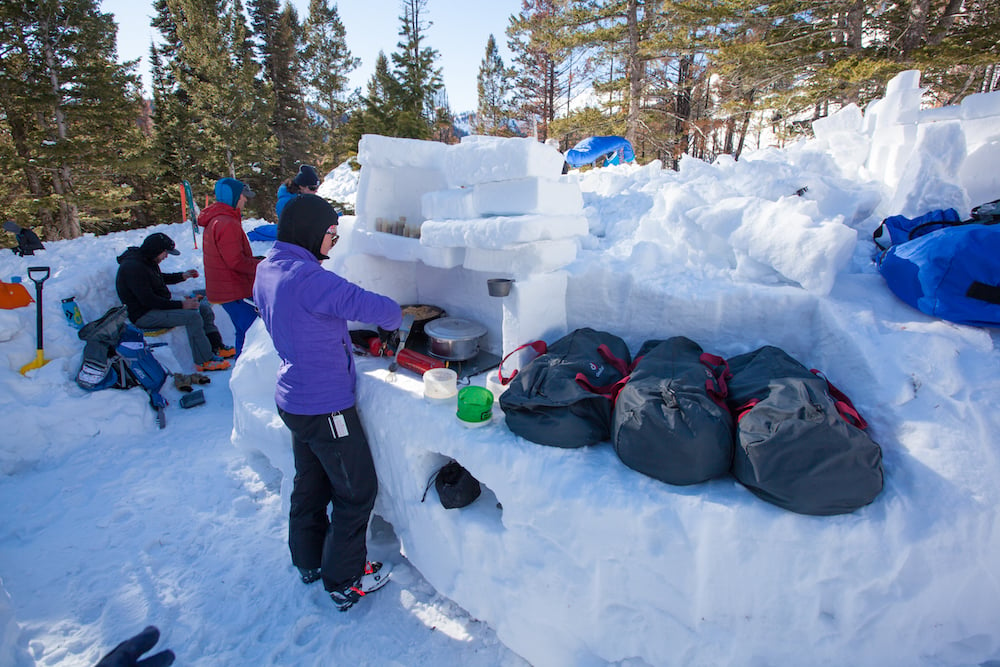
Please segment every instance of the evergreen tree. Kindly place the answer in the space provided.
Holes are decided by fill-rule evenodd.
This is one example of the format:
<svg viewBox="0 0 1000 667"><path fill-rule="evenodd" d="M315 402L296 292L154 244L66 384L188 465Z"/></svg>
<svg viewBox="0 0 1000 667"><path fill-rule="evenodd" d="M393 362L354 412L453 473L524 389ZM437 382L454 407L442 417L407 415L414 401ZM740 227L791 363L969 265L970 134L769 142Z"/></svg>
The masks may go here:
<svg viewBox="0 0 1000 667"><path fill-rule="evenodd" d="M310 160L309 152L313 139L313 124L306 111L302 69L299 54L301 28L294 7L287 2L279 12L277 0L251 0L252 25L259 42L260 59L262 63L264 78L270 88L271 114L269 126L278 144L278 161L264 168L272 182L268 184L267 191L275 190L278 184L287 174L294 173L299 163Z"/></svg>
<svg viewBox="0 0 1000 667"><path fill-rule="evenodd" d="M556 116L557 99L567 91L560 74L567 75L573 70L565 66L569 61L570 48L566 46L558 18L561 11L559 0L522 0L522 12L511 18L507 29L508 43L514 55L515 85L519 102L519 114L534 125L539 140L544 141L549 137L549 127Z"/></svg>
<svg viewBox="0 0 1000 667"><path fill-rule="evenodd" d="M161 65L170 72L158 74L158 95L162 98L177 97L178 103L157 108L155 118L157 133L168 131L181 145L170 148L163 158L166 164L174 163L184 170L177 176L190 180L197 190L211 192L214 181L223 176L234 176L247 182L262 195L249 205L266 212L273 201L274 180L266 171L278 163L277 143L268 124L273 115L272 92L260 75L260 66L255 60L241 0L163 0L156 6L161 12L153 22L169 41L160 53ZM176 118L183 118L189 126L181 127ZM166 140L158 144L166 148Z"/></svg>
<svg viewBox="0 0 1000 667"><path fill-rule="evenodd" d="M146 140L137 123L141 110L138 79L132 72L136 63L116 64L116 28L112 15L100 13L96 0L43 0L30 3L4 3L0 9L0 63L0 114L2 118L3 172L24 175L19 189L3 194L16 218L29 227L33 219L42 222L45 239L76 238L83 231L99 231L129 217L130 178L142 169L142 155Z"/></svg>
<svg viewBox="0 0 1000 667"><path fill-rule="evenodd" d="M480 66L477 79L478 103L476 130L480 134L509 136L511 132L509 126L513 70L505 66L497 48L494 36L490 34L486 47L484 58Z"/></svg>
<svg viewBox="0 0 1000 667"><path fill-rule="evenodd" d="M310 0L309 15L304 26L304 37L305 47L301 55L301 66L307 89L307 104L310 111L320 124L322 131L313 149L318 162L332 165L339 164L352 150L356 150L356 142L352 147L344 127L350 114L354 109L348 95L348 75L360 65L360 58L353 57L346 43L346 31L335 5L330 6L326 0Z"/></svg>
<svg viewBox="0 0 1000 667"><path fill-rule="evenodd" d="M423 46L426 30L432 25L421 17L428 0L402 0L403 15L399 17L402 24L399 35L404 39L397 44L398 52L394 52L391 57L395 67L394 76L398 83L400 113L397 118L397 136L416 138L429 138L435 118L434 96L443 86L440 69L433 66L438 54L434 48Z"/></svg>

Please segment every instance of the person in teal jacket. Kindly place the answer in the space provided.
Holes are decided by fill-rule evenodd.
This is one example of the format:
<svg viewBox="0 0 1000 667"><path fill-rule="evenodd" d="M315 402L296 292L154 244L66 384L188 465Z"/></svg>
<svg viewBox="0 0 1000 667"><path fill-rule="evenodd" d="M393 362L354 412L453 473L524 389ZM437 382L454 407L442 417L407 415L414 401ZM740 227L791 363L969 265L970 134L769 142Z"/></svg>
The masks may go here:
<svg viewBox="0 0 1000 667"><path fill-rule="evenodd" d="M281 213L286 203L297 194L315 194L320 184L320 180L316 171L312 166L303 164L300 168L296 176L285 181L279 188L277 194L277 202L275 207L276 213L280 218Z"/></svg>

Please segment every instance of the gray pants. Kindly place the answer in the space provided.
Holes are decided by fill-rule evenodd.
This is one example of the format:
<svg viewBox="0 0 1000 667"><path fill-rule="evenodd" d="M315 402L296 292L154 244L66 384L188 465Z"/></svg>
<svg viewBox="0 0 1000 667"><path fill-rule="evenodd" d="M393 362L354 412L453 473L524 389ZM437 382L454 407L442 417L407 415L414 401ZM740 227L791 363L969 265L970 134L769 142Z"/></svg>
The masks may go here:
<svg viewBox="0 0 1000 667"><path fill-rule="evenodd" d="M214 354L208 335L212 333L218 333L218 329L215 325L215 318L211 304L203 300L199 305L198 310L187 310L183 309L169 310L152 310L140 317L134 324L141 328L151 329L184 326L186 329L193 360L197 364L202 364L213 358Z"/></svg>

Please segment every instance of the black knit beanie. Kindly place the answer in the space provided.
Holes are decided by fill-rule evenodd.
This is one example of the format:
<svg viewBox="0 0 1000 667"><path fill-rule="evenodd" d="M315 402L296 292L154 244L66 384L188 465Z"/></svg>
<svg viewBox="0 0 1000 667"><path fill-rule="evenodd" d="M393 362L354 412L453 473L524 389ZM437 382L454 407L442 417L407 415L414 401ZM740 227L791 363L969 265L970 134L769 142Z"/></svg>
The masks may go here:
<svg viewBox="0 0 1000 667"><path fill-rule="evenodd" d="M285 205L280 215L277 228L277 240L297 245L311 252L320 261L329 258L320 252L324 235L330 226L338 224L338 216L331 204L321 197L311 194L297 194Z"/></svg>

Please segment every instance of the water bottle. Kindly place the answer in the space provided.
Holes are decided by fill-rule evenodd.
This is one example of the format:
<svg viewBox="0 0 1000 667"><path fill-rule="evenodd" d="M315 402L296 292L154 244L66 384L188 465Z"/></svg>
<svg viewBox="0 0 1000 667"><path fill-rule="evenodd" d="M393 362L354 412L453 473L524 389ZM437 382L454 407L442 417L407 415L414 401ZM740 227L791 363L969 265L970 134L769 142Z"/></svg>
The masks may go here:
<svg viewBox="0 0 1000 667"><path fill-rule="evenodd" d="M75 301L75 297L70 297L62 299L62 308L68 324L77 329L81 329L84 323L81 312Z"/></svg>

